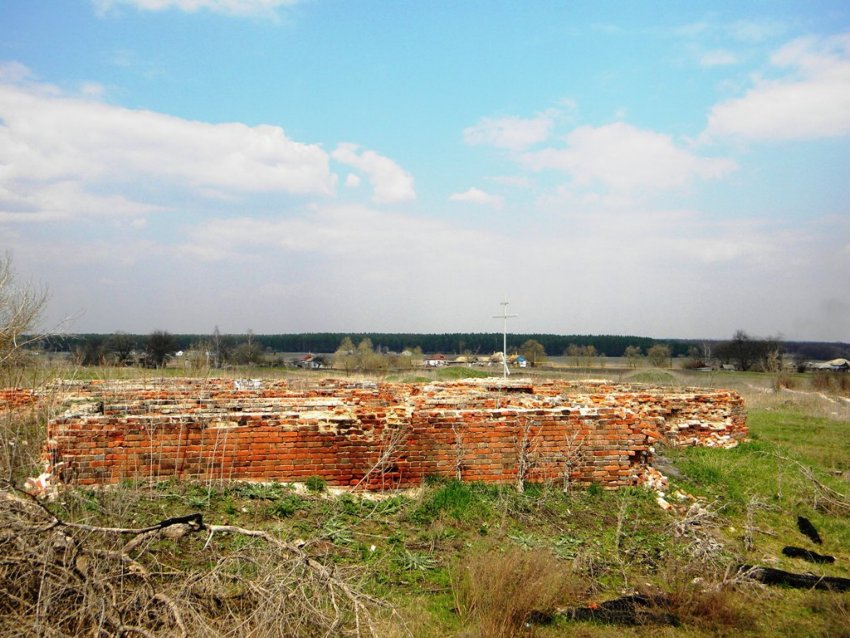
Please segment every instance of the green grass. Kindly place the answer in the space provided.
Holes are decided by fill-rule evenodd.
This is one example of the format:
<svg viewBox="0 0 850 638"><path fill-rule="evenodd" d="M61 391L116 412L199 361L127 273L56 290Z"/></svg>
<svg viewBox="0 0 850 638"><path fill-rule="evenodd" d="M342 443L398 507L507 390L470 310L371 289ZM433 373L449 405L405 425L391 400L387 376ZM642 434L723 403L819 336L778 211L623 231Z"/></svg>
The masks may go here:
<svg viewBox="0 0 850 638"><path fill-rule="evenodd" d="M420 502L411 515L412 519L419 524L432 522L440 516L444 515L457 521L466 520L478 520L487 516L489 508L486 497L487 488L481 485L475 485L454 480L443 483L436 483L431 490L426 490Z"/></svg>
<svg viewBox="0 0 850 638"><path fill-rule="evenodd" d="M752 440L730 450L697 448L669 451L670 457L684 476L672 482L671 488L683 490L717 504L724 524L718 527L724 541L745 562L759 563L770 555L780 568L850 577L850 499L837 507L825 496L824 488L850 497L850 484L842 477L848 464L850 426L847 422L811 416L794 409L753 409L748 416ZM784 545L802 546L836 556L836 563L826 568L784 557L780 551ZM798 514L810 518L824 538L824 546L816 548L797 530L796 522Z"/></svg>
<svg viewBox="0 0 850 638"><path fill-rule="evenodd" d="M169 481L153 487L127 485L105 490L69 490L63 498L62 516L97 524L142 526L191 511L201 511L206 521L270 530L286 539L306 539L308 552L321 549L320 559L344 570L357 569L366 591L393 603L412 626L414 636L474 636L470 627L487 619L463 621L452 610L455 606L455 575L467 565L477 564L484 582L501 583L488 569L502 569L494 557L516 551L545 553L547 566L576 585L561 603L574 606L616 597L623 592L650 587L666 591L672 587L671 568L686 585L696 576L710 580L719 568L694 566L688 556L689 539L675 534L676 516L657 507L654 493L641 489L576 491L568 496L554 486L529 485L522 495L509 486L467 484L452 480L431 482L415 498L401 494L375 502L350 493L333 499L317 493L298 495L286 484L199 484ZM722 540L726 547L725 560L761 562L766 555L776 558L780 567L798 571L813 568L780 557L783 543L803 544L795 527L797 512L810 517L826 539L822 551L835 554L845 564L850 563L848 521L814 509L811 490L797 471L779 462L776 454L796 454L800 451L769 441L776 424L769 417L763 428L760 415L754 417L757 440L732 450L686 449L669 453L683 475L670 486L703 498L703 503L716 503L718 520L704 531ZM755 628L717 626L693 616L682 627L655 628L663 636L768 635L828 635L840 625L843 603L818 592L806 593L744 589L734 593L748 605L760 606ZM576 634L585 636L648 635L650 628L626 628L562 621L535 629L539 638ZM163 563L195 570L205 559L200 538L197 545L185 543L168 551ZM748 552L741 544L751 497L759 497L764 505L755 512L754 525L776 536L756 533L754 548ZM249 540L223 537L219 541L236 552ZM846 567L834 566L829 573L848 576ZM724 607L715 612L721 620L734 612ZM838 426L820 424L831 432Z"/></svg>
<svg viewBox="0 0 850 638"><path fill-rule="evenodd" d="M448 367L438 369L436 375L438 380L455 380L469 378L486 378L495 375L491 372L475 368L459 367Z"/></svg>
<svg viewBox="0 0 850 638"><path fill-rule="evenodd" d="M658 384L664 385L668 384L672 384L676 382L676 375L662 370L651 370L649 371L643 371L634 373L623 377L623 381L635 383Z"/></svg>
<svg viewBox="0 0 850 638"><path fill-rule="evenodd" d="M787 409L755 410L750 412L748 423L754 438L759 441L769 441L799 457L801 461L819 466L826 470L839 472L850 470L850 424L844 421L809 415L796 410Z"/></svg>
<svg viewBox="0 0 850 638"><path fill-rule="evenodd" d="M305 487L310 491L316 493L320 493L325 491L327 487L327 483L326 480L319 476L309 476L305 481Z"/></svg>
<svg viewBox="0 0 850 638"><path fill-rule="evenodd" d="M483 636L487 618L459 614L460 577L468 567L475 567L478 581L494 589L494 597L512 591L497 576L510 582L526 563L569 579L573 585L557 605L573 607L606 600L634 591L661 591L677 597L682 620L679 627L655 626L620 627L561 619L550 625L522 629L513 635L543 638L572 635L594 638L609 636L850 636L850 594L719 586L727 567L743 562L773 565L791 571L850 577L850 512L842 512L824 498L824 489L850 496L850 423L780 395L753 393L749 415L751 440L731 449L684 448L662 450L675 468L667 493L676 510L662 511L653 492L638 488L610 492L597 486L564 494L557 485L528 485L521 495L513 487L430 480L417 495L399 494L373 501L353 493L334 497L318 489L301 494L288 484L166 481L158 484L128 483L105 489L68 489L49 507L68 520L118 527L140 527L197 510L205 521L266 530L288 541L303 540L306 552L341 573L354 575L360 588L393 604L415 638ZM158 541L157 571L206 569L210 559L204 536L176 542ZM784 545L802 546L837 557L834 565L814 565L782 556ZM237 556L262 544L261 540L216 534L213 543ZM715 514L683 534L677 526L693 503ZM809 517L824 538L824 546L814 547L796 528L797 515ZM692 558L694 543L708 539L721 543L723 548L707 563ZM678 377L667 371L643 370L627 378L650 383L674 383ZM484 370L447 367L436 374L487 376ZM404 637L398 618L381 627L380 635ZM756 377L731 374L722 378L747 384ZM249 575L250 563L233 562L240 577ZM676 501L676 490L690 494L695 500ZM524 561L524 555L546 556L544 561Z"/></svg>

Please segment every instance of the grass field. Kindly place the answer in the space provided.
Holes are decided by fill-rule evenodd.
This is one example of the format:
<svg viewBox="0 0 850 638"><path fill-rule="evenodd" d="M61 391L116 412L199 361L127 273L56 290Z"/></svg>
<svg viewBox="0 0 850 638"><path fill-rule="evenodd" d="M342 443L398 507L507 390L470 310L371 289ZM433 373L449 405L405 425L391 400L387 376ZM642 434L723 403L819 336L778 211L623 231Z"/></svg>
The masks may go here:
<svg viewBox="0 0 850 638"><path fill-rule="evenodd" d="M267 533L270 537L237 533L188 533L174 540L156 532L127 550L129 535L63 526L73 540L75 567L58 579L70 548L57 559L56 538L34 511L22 519L7 506L3 510L32 547L52 547L38 554L41 567L25 578L5 563L0 568L0 635L75 635L71 621L58 622L64 611L90 620L79 632L113 634L116 627L138 627L137 635L281 636L354 635L485 638L503 636L850 636L850 593L761 586L738 576L734 567L747 563L827 576L850 577L850 408L840 395L808 391L798 382L796 391L772 392L773 380L763 375L690 373L666 370L615 371L626 381L659 384L729 386L744 393L749 409L750 440L733 449L659 449L661 466L669 477L669 510L661 509L653 492L644 489L564 491L557 485L530 485L521 495L511 488L437 480L412 493L374 496L332 493L317 479L308 485L197 483L127 484L100 490L67 489L46 508L63 522L113 528L143 528L168 518L197 512L208 523ZM43 415L22 424L20 414L4 416L2 474L19 483L32 458L9 448L34 448ZM639 593L647 604L610 622L586 619L577 610L599 608L607 601ZM814 564L782 555L787 544L834 556L834 564ZM824 540L817 546L798 531L797 516L809 518ZM26 555L25 549L0 532L0 555ZM333 581L317 577L310 563L331 567ZM97 591L117 602L112 608L98 602ZM103 376L131 373L101 370Z"/></svg>

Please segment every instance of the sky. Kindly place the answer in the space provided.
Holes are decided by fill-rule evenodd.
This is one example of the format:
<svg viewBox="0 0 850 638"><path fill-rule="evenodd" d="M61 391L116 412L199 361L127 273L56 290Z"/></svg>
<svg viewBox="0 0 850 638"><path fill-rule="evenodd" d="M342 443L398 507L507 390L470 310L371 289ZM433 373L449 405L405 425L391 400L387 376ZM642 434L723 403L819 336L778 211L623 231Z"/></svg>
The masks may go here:
<svg viewBox="0 0 850 638"><path fill-rule="evenodd" d="M729 338L737 330L795 340L850 341L850 2L817 0L756 2L407 0L0 0L0 250L11 255L19 281L50 290L42 328L69 332L212 333L383 332L498 332L505 298L514 333L641 335L657 338Z"/></svg>

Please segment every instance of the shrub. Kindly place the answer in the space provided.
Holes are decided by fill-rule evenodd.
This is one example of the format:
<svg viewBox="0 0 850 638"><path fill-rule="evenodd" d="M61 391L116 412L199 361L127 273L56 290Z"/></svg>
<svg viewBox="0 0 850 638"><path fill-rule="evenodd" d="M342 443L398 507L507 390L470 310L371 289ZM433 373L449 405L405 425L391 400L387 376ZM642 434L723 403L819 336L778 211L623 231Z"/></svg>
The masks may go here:
<svg viewBox="0 0 850 638"><path fill-rule="evenodd" d="M811 385L812 389L822 391L827 391L831 390L831 377L830 373L821 371L822 372L816 372L811 378Z"/></svg>
<svg viewBox="0 0 850 638"><path fill-rule="evenodd" d="M810 384L813 390L824 392L847 394L850 393L850 374L845 372L817 371L811 377Z"/></svg>
<svg viewBox="0 0 850 638"><path fill-rule="evenodd" d="M550 615L557 607L575 599L582 588L579 580L566 574L563 565L549 551L539 550L525 551L514 549L504 553L493 551L472 558L469 563L457 565L452 575L452 589L456 607L463 623L472 627L478 636L489 638L505 638L519 635L532 614Z"/></svg>

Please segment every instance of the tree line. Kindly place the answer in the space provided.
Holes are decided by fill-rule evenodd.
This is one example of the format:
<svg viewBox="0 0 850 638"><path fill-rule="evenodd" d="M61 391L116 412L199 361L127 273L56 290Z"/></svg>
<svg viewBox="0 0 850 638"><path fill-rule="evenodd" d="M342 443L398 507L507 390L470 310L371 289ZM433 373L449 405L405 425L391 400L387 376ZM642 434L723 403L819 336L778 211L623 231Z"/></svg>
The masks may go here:
<svg viewBox="0 0 850 638"><path fill-rule="evenodd" d="M501 351L502 335L498 333L311 333L255 335L251 330L241 335L221 334L217 326L211 334L171 334L161 329L145 335L120 332L49 336L32 332L47 300L46 291L16 282L9 254L0 256L0 368L14 364L15 359L36 348L51 352L70 352L78 363L85 365L108 364L161 366L174 352L181 351L190 358L193 365L203 364L211 368L229 364L251 364L267 360L270 353L294 352L333 353L353 351L346 343L366 343L370 352L381 355L411 351L452 355L468 354L482 356ZM522 354L534 366L547 356L568 355L579 365L600 357L626 357L632 366L644 354L653 365L661 365L672 357L688 357L692 367L710 365L717 360L735 365L742 370L772 369L790 355L797 361L850 358L850 344L839 342L816 342L784 341L777 337L756 338L739 329L729 341L668 339L658 340L646 337L614 335L511 334L508 351Z"/></svg>
<svg viewBox="0 0 850 638"><path fill-rule="evenodd" d="M451 356L464 355L486 356L502 350L502 335L498 333L452 333L430 334L406 333L310 333L265 335L249 332L242 334L222 334L216 329L210 334L173 334L160 330L147 335L121 333L65 335L44 340L41 345L45 350L71 353L78 364L85 365L161 365L169 355L182 350L195 366L202 364L214 368L235 364L239 365L259 363L274 353L310 352L328 354L337 353L344 341L356 344L368 342L373 353L388 355L411 351ZM663 367L673 358L687 358L689 367L701 367L715 363L730 364L741 370L761 370L773 367L778 356L790 355L800 360L850 357L850 345L841 343L787 342L775 337L759 338L738 329L730 340L658 340L646 337L606 335L509 334L508 353L521 353L534 365L548 356L567 356L579 367L593 367L604 357L625 357L633 367L645 355L652 365Z"/></svg>
<svg viewBox="0 0 850 638"><path fill-rule="evenodd" d="M343 333L253 334L213 334L171 334L175 349L185 351L198 343L218 340L220 347L232 348L249 341L263 351L333 353L346 337L357 343L368 338L378 352L398 352L417 347L426 353L461 354L489 354L502 350L502 333ZM593 346L600 356L623 356L627 347L632 346L646 351L659 340L645 337L610 335L565 335L530 333L508 334L510 351L518 350L525 341L534 340L541 344L549 355L561 354L572 344L579 346ZM99 349L115 343L132 343L137 350L144 350L152 337L163 330L147 335L121 333L105 334L99 333L53 336L42 344L46 350L57 352L72 352L80 348L95 352ZM687 346L667 339L673 356L687 353Z"/></svg>

